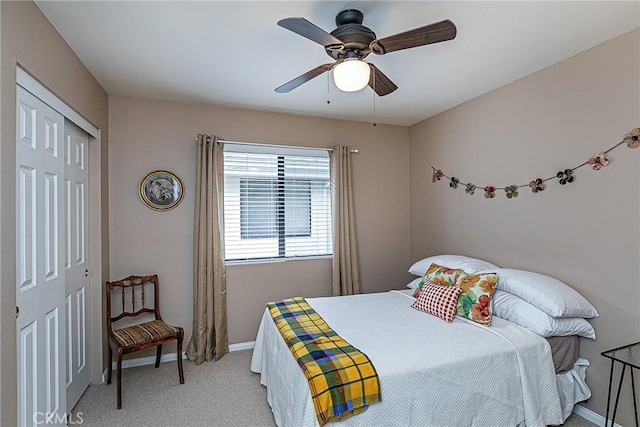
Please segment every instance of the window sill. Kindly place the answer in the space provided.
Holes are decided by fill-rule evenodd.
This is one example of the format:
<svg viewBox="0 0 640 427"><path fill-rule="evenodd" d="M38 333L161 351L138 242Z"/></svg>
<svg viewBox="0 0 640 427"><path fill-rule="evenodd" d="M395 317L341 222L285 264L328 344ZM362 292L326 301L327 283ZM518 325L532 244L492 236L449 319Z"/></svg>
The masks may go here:
<svg viewBox="0 0 640 427"><path fill-rule="evenodd" d="M257 259L253 260L231 260L225 261L225 266L246 265L274 263L292 262L299 261L324 260L333 258L333 255L324 255L322 256L294 257L288 258Z"/></svg>

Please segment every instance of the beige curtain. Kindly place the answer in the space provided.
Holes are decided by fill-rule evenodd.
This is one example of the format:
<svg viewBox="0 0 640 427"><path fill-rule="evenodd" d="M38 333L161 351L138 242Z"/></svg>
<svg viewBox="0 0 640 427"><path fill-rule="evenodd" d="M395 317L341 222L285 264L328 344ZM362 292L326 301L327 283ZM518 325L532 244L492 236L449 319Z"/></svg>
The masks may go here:
<svg viewBox="0 0 640 427"><path fill-rule="evenodd" d="M360 281L353 201L353 191L351 165L352 152L350 146L334 146L331 155L331 185L333 200L332 214L333 222L333 295L351 295L360 293Z"/></svg>
<svg viewBox="0 0 640 427"><path fill-rule="evenodd" d="M205 361L218 360L228 351L226 308L226 284L224 256L224 210L223 149L217 142L217 137L199 134L197 138L197 153L193 247L194 266L193 285L193 333L186 350L187 357L198 365Z"/></svg>

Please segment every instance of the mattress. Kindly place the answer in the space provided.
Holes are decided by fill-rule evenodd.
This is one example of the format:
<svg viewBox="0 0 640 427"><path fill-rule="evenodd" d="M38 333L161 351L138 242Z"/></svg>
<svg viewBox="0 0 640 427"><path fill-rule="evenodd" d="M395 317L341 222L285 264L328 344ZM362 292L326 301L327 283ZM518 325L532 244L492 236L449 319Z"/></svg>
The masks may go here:
<svg viewBox="0 0 640 427"><path fill-rule="evenodd" d="M342 426L371 425L506 426L524 423L529 426L560 424L564 421L550 346L546 340L520 326L496 317L489 328L457 316L451 324L411 308L413 298L405 292L391 291L385 293L306 299L309 303L339 335L368 356L376 367L382 387L382 402L371 406L364 413L337 423ZM261 374L261 383L267 387L267 398L279 426L318 426L306 379L290 353L269 314L265 311L260 326L252 359L251 370Z"/></svg>
<svg viewBox="0 0 640 427"><path fill-rule="evenodd" d="M550 345L555 370L558 374L566 372L573 369L579 355L579 338L576 334L571 336L559 336L547 337L546 339Z"/></svg>

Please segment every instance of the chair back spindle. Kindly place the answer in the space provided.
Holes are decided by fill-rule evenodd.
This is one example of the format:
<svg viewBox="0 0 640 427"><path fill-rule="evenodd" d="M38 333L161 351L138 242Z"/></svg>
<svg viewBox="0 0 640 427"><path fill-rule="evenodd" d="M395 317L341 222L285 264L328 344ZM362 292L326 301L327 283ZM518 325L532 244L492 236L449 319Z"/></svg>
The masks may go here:
<svg viewBox="0 0 640 427"><path fill-rule="evenodd" d="M147 276L130 276L124 279L110 282L107 282L107 301L108 321L115 322L125 317L135 317L144 313L150 313L154 315L156 320L162 320L159 309L158 288L159 287L157 275L151 275ZM121 294L121 301L119 313L114 313L111 303L111 295L112 291L119 291ZM146 287L153 288L154 297L153 302L153 306L148 306Z"/></svg>

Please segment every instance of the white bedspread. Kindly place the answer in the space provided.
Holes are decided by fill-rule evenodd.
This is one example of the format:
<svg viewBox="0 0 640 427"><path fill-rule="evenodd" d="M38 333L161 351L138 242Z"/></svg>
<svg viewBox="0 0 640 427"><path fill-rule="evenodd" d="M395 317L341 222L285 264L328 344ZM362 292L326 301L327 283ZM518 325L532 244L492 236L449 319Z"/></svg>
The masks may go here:
<svg viewBox="0 0 640 427"><path fill-rule="evenodd" d="M516 426L524 421L527 426L544 426L563 422L550 348L546 340L525 329L494 316L491 328L457 317L451 325L438 318L411 308L413 298L401 292L391 292L340 297L306 299L310 304L340 336L370 357L381 379L382 402L371 406L363 413L336 424L347 426ZM266 309L257 336L250 370L261 374L261 383L267 387L267 398L278 426L318 426L306 378L295 361Z"/></svg>

